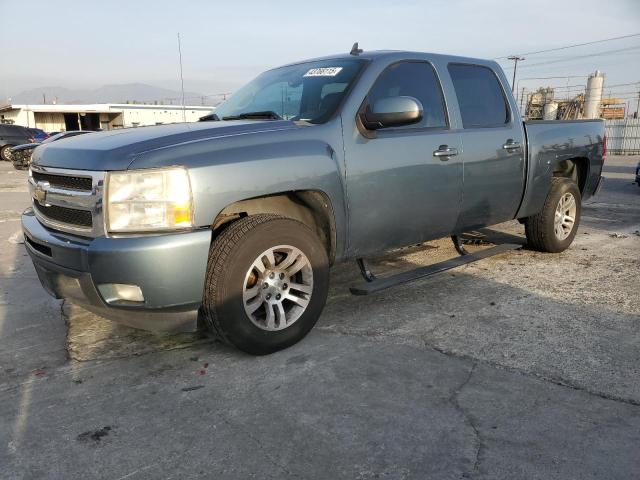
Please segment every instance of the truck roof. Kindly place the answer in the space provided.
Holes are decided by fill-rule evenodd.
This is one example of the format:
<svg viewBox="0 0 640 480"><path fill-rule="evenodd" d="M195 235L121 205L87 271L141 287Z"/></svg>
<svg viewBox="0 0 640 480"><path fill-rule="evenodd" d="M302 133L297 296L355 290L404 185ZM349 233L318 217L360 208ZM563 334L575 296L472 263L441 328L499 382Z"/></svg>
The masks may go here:
<svg viewBox="0 0 640 480"><path fill-rule="evenodd" d="M427 52L408 51L398 50L374 50L372 51L364 51L356 56L349 53L336 54L297 61L281 66L287 66L316 61L338 59L350 59L357 58L375 61L381 59L398 58L396 59L410 58L439 59L447 61L476 63L482 65L488 65L497 66L496 62L492 60L477 58Z"/></svg>

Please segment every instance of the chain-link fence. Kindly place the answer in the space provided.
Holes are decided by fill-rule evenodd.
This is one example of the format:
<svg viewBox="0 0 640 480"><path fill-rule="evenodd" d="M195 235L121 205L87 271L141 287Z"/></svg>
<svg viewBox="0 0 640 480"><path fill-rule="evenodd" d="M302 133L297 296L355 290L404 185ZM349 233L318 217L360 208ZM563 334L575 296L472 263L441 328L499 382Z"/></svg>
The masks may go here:
<svg viewBox="0 0 640 480"><path fill-rule="evenodd" d="M607 153L614 155L631 155L640 154L640 119L624 119L620 120L607 120L605 123L605 131L607 138Z"/></svg>

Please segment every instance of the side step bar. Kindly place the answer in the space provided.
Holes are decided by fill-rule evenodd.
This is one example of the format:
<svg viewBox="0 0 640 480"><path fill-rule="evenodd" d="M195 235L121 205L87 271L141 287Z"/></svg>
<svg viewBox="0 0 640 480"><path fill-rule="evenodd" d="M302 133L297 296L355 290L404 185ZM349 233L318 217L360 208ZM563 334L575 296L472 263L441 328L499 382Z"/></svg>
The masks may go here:
<svg viewBox="0 0 640 480"><path fill-rule="evenodd" d="M358 259L358 264L362 270L366 269L370 276L370 280L358 286L351 287L350 290L353 295L366 295L386 289L421 278L430 276L467 264L505 252L522 248L522 245L505 243L473 253L466 253L448 260L401 273L395 274L385 278L375 277L362 259Z"/></svg>

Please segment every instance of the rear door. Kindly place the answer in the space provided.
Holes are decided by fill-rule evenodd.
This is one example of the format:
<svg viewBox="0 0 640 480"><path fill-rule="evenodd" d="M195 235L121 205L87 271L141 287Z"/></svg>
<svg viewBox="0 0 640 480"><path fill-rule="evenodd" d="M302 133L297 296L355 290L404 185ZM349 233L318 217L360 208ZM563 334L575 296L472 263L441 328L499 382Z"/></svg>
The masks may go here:
<svg viewBox="0 0 640 480"><path fill-rule="evenodd" d="M427 61L407 60L390 64L379 76L369 91L365 102L372 104L377 100L396 96L411 96L423 105L424 117L419 124L376 130L376 137L370 139L358 134L350 139L345 139L345 150L347 161L347 187L349 206L350 255L362 255L380 250L385 247L401 246L448 234L453 230L459 213L462 189L462 165L457 155L462 146L459 133L450 128L441 85L433 66ZM441 155L442 151L450 151L451 155Z"/></svg>
<svg viewBox="0 0 640 480"><path fill-rule="evenodd" d="M522 197L525 179L525 164L524 133L519 117L513 110L508 101L508 96L494 71L487 66L463 63L448 63L448 69L455 91L462 121L463 169L464 181L462 207L456 231L496 224L514 218Z"/></svg>

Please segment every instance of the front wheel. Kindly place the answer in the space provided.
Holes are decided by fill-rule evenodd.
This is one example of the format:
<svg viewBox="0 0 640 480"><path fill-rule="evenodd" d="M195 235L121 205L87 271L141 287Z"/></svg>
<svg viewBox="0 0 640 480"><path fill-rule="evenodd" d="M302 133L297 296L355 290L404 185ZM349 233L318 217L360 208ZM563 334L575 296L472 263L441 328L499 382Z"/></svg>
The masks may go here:
<svg viewBox="0 0 640 480"><path fill-rule="evenodd" d="M248 353L258 355L268 354L292 345L302 339L316 323L326 302L329 280L328 258L324 246L312 230L298 221L271 214L261 214L244 218L233 223L215 240L210 249L203 303L206 324L211 331L225 341Z"/></svg>
<svg viewBox="0 0 640 480"><path fill-rule="evenodd" d="M0 148L0 159L4 161L12 161L12 156L11 151L12 145L6 145Z"/></svg>
<svg viewBox="0 0 640 480"><path fill-rule="evenodd" d="M570 246L576 235L581 213L581 194L575 182L570 179L562 177L552 177L551 186L544 205L542 211L525 219L525 230L528 243L535 250L554 253L562 252Z"/></svg>

